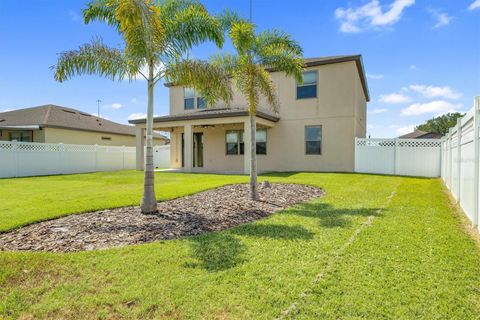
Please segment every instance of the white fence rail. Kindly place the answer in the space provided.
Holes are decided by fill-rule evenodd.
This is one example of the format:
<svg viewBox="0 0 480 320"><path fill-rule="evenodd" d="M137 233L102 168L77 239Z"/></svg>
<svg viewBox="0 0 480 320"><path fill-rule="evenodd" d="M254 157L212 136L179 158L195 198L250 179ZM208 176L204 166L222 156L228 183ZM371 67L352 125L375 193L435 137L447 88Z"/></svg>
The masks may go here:
<svg viewBox="0 0 480 320"><path fill-rule="evenodd" d="M441 173L441 141L433 139L375 139L355 138L355 171L361 173L370 173L413 176L434 177L439 177Z"/></svg>
<svg viewBox="0 0 480 320"><path fill-rule="evenodd" d="M90 145L60 144L37 143L9 141L0 141L0 178L64 174L80 173L134 169L136 160L135 147ZM154 146L154 158L155 166L164 167L169 167L170 155L170 146Z"/></svg>
<svg viewBox="0 0 480 320"><path fill-rule="evenodd" d="M480 181L479 170L479 136L480 114L480 97L476 97L474 106L463 118L459 119L456 126L452 128L442 142L442 165L441 176L450 191L474 225L479 226L479 185Z"/></svg>

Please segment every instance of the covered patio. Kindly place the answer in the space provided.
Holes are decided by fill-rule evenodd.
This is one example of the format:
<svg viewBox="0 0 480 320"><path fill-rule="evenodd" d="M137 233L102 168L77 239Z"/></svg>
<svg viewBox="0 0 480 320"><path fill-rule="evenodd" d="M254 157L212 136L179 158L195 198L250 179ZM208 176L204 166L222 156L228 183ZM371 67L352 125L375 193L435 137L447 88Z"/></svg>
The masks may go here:
<svg viewBox="0 0 480 320"><path fill-rule="evenodd" d="M251 137L248 113L245 109L224 108L220 109L207 109L174 115L158 117L154 118L154 131L170 132L171 149L170 170L189 172L234 173L249 173L251 155L250 148L244 146L250 145ZM136 127L136 170L144 170L144 155L146 119L130 120ZM256 121L257 125L257 131L264 129L265 143L268 128L273 128L279 120L278 116L261 111L257 111Z"/></svg>

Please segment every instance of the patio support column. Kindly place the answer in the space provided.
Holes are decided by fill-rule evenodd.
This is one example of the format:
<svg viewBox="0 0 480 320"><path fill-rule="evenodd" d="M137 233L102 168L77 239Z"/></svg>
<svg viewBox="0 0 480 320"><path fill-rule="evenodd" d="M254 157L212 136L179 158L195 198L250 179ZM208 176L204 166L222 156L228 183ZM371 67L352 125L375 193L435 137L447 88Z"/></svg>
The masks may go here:
<svg viewBox="0 0 480 320"><path fill-rule="evenodd" d="M136 138L136 170L143 171L144 169L144 165L145 161L144 152L145 143L144 134L144 129L140 127L136 126L135 128Z"/></svg>
<svg viewBox="0 0 480 320"><path fill-rule="evenodd" d="M192 172L193 166L193 126L191 125L185 125L184 128L184 158L185 156L184 163L184 171L187 172Z"/></svg>
<svg viewBox="0 0 480 320"><path fill-rule="evenodd" d="M251 152L250 144L251 142L251 133L250 122L248 118L244 121L244 131L243 135L244 145L244 174L245 174L249 175L250 174Z"/></svg>

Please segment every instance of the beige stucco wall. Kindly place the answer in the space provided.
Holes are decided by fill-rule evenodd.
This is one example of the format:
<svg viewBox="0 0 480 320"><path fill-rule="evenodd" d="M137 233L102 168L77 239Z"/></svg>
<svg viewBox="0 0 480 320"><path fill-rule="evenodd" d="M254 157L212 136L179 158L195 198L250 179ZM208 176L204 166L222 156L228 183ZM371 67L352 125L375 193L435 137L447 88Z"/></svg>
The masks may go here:
<svg viewBox="0 0 480 320"><path fill-rule="evenodd" d="M45 133L45 142L48 143L80 144L92 145L96 144L100 145L123 146L135 146L135 136L130 136L106 133L86 131L47 127L43 130ZM164 144L163 140L159 139L154 139L154 144L157 145ZM101 137L111 137L111 140L102 140Z"/></svg>
<svg viewBox="0 0 480 320"><path fill-rule="evenodd" d="M283 73L277 72L271 74L280 102L280 121L267 131L267 155L257 155L259 171L354 171L354 137L364 137L366 132L366 101L355 61L324 65L306 69L318 71L317 98L296 100L296 84L293 78L286 77ZM243 155L226 155L225 132L233 126L219 126L204 128L197 127L193 130L204 132L204 171L220 171L243 172ZM305 155L305 129L306 125L322 125L322 155ZM183 109L183 88L179 86L170 87L170 114L176 114L190 112ZM181 166L181 126L171 134L172 146L171 152L172 158L172 167L177 168ZM236 91L231 107L246 107L245 99ZM267 108L263 98L260 108ZM238 123L237 128L243 128L243 123Z"/></svg>

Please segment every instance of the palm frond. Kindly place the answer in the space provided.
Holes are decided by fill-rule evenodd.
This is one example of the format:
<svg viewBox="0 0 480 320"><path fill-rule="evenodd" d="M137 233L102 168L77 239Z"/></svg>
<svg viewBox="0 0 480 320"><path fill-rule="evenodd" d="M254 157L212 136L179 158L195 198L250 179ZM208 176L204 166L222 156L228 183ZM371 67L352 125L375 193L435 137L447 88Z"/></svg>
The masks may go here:
<svg viewBox="0 0 480 320"><path fill-rule="evenodd" d="M259 91L267 100L267 102L273 110L274 112L278 112L280 107L280 103L278 97L276 88L270 77L270 73L260 66L256 66L255 71L255 81L257 85Z"/></svg>
<svg viewBox="0 0 480 320"><path fill-rule="evenodd" d="M211 16L203 5L193 1L183 1L181 6L176 6L170 5L167 10L160 10L162 24L165 31L165 45L178 54L182 54L194 46L206 41L214 41L220 48L223 44L224 38L222 26L219 20Z"/></svg>
<svg viewBox="0 0 480 320"><path fill-rule="evenodd" d="M253 47L255 42L254 28L253 24L246 22L242 21L237 23L233 23L229 34L233 44L235 48L240 55L248 54Z"/></svg>
<svg viewBox="0 0 480 320"><path fill-rule="evenodd" d="M188 60L177 61L170 65L166 66L166 80L176 84L188 87L192 87L201 94L208 106L212 106L219 101L223 101L229 104L233 96L231 81L230 76L226 73L224 69L205 61L186 59Z"/></svg>
<svg viewBox="0 0 480 320"><path fill-rule="evenodd" d="M95 0L90 2L87 6L83 11L84 23L87 24L93 21L100 21L105 22L109 25L115 27L118 31L119 27L119 22L115 16L115 8L113 4L112 5L112 0Z"/></svg>
<svg viewBox="0 0 480 320"><path fill-rule="evenodd" d="M104 76L113 80L117 79L120 80L126 78L132 79L138 70L138 66L128 61L124 55L118 50L104 45L100 39L96 39L91 43L82 45L78 50L67 51L60 54L56 65L52 67L55 73L54 76L57 81L62 82L67 80L76 75L85 75L83 74Z"/></svg>
<svg viewBox="0 0 480 320"><path fill-rule="evenodd" d="M293 76L298 82L302 82L302 72L304 65L302 57L303 51L297 42L292 39L289 35L277 30L271 31L263 31L256 39L254 51L258 63L266 67L285 72L288 76Z"/></svg>
<svg viewBox="0 0 480 320"><path fill-rule="evenodd" d="M222 68L225 72L231 76L234 74L236 69L239 65L238 57L236 55L232 55L227 53L228 54L221 54L215 55L210 57L210 63L219 68Z"/></svg>

